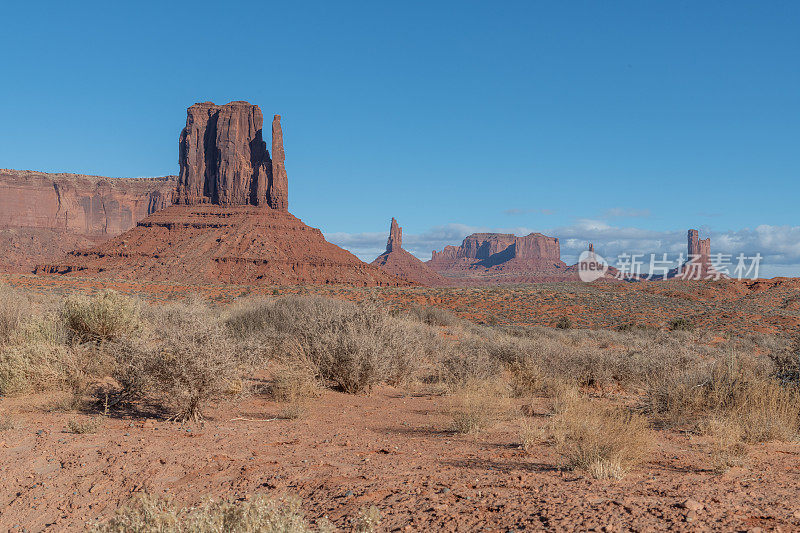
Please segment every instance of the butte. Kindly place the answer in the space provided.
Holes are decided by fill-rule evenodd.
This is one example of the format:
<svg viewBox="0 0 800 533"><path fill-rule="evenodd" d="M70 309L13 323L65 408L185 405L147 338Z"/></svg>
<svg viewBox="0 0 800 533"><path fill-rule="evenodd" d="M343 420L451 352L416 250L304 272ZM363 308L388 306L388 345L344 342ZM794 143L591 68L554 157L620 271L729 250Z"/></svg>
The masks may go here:
<svg viewBox="0 0 800 533"><path fill-rule="evenodd" d="M188 109L186 125L179 137L179 157L180 171L172 204L146 217L129 230L93 248L70 252L60 263L40 266L35 271L43 273L131 280L279 285L344 284L359 286L398 286L411 284L363 262L349 252L326 241L319 229L309 227L288 211L288 181L284 161L283 136L279 114L273 118L271 153L262 137L263 115L258 106L239 101L219 106L209 102L195 104Z"/></svg>

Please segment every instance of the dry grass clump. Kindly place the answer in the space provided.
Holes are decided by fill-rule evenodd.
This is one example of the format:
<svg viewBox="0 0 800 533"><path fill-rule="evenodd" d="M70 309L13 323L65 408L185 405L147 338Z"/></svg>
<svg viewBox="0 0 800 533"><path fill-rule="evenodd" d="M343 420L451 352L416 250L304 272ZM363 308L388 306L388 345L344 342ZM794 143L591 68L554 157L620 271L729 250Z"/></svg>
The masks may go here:
<svg viewBox="0 0 800 533"><path fill-rule="evenodd" d="M721 474L736 466L742 466L745 462L749 452L748 447L745 443L742 427L736 421L711 417L705 421L702 427L702 431L711 438L710 452L713 470Z"/></svg>
<svg viewBox="0 0 800 533"><path fill-rule="evenodd" d="M63 308L63 319L73 338L80 342L114 340L136 332L140 327L140 321L139 317L140 305L136 299L122 295L114 291L107 290L90 297L79 295L70 296L65 300Z"/></svg>
<svg viewBox="0 0 800 533"><path fill-rule="evenodd" d="M281 413L282 418L294 419L299 418L305 413L308 402L320 394L320 388L314 368L308 361L299 358L289 360L286 366L274 372L270 390L272 397L283 404L283 409Z"/></svg>
<svg viewBox="0 0 800 533"><path fill-rule="evenodd" d="M227 324L235 338L256 337L276 347L292 346L313 364L319 376L344 392L353 393L366 392L377 383L386 382L393 384L400 383L414 375L431 349L435 336L420 324L398 317L392 317L387 311L372 303L356 303L312 296L288 296L275 299L240 303L230 314Z"/></svg>
<svg viewBox="0 0 800 533"><path fill-rule="evenodd" d="M4 284L0 284L0 345L5 343L11 341L16 332L22 325L25 318L29 313L30 308L29 301L26 295L20 291L10 288Z"/></svg>
<svg viewBox="0 0 800 533"><path fill-rule="evenodd" d="M541 425L535 424L530 419L522 419L520 425L518 432L522 448L525 452L530 452L536 444L542 443L547 440L547 435L546 428Z"/></svg>
<svg viewBox="0 0 800 533"><path fill-rule="evenodd" d="M208 313L196 309L174 306L163 310L157 329L143 338L122 340L116 347L117 368L114 375L127 394L133 397L147 397L173 412L175 419L184 422L196 422L202 419L204 406L208 401L221 397L235 385L239 358L238 347L229 338L223 325Z"/></svg>
<svg viewBox="0 0 800 533"><path fill-rule="evenodd" d="M96 533L214 533L222 532L231 533L311 533L313 530L303 516L299 501L295 499L274 500L259 496L247 501L237 502L216 502L210 501L197 507L178 508L169 501L149 496L145 496L131 501L128 505L118 510L116 516L104 524L98 525L92 530ZM326 525L316 531L331 531Z"/></svg>
<svg viewBox="0 0 800 533"><path fill-rule="evenodd" d="M499 380L472 380L465 383L452 393L448 399L448 413L451 418L451 430L460 433L474 433L487 428L500 419L506 417L511 409L511 405L508 399L508 390L505 384Z"/></svg>
<svg viewBox="0 0 800 533"><path fill-rule="evenodd" d="M569 400L553 418L550 425L550 430L558 452L562 457L567 468L584 470L597 479L620 479L629 471L646 460L653 440L653 436L644 417L633 413L623 408L599 405L586 399Z"/></svg>
<svg viewBox="0 0 800 533"><path fill-rule="evenodd" d="M82 434L95 433L101 425L101 420L96 418L91 419L70 419L67 424L68 429L71 433L78 434Z"/></svg>
<svg viewBox="0 0 800 533"><path fill-rule="evenodd" d="M651 384L648 394L650 408L657 420L670 425L693 424L698 428L709 418L716 418L738 426L744 442L762 442L772 440L794 440L800 431L800 392L795 385L785 383L774 377L774 368L768 360L747 354L732 354L722 359L702 365L675 370L672 374L662 374Z"/></svg>
<svg viewBox="0 0 800 533"><path fill-rule="evenodd" d="M75 353L66 346L46 343L31 343L29 344L11 344L0 346L0 395L6 395L40 391L59 387L67 383L72 369L76 367Z"/></svg>
<svg viewBox="0 0 800 533"><path fill-rule="evenodd" d="M417 304L413 304L407 309L407 314L414 319L431 326L444 326L446 327L458 325L462 320L452 313L443 309L431 306L425 306Z"/></svg>
<svg viewBox="0 0 800 533"><path fill-rule="evenodd" d="M379 509L374 505L370 505L361 508L357 517L355 517L353 525L353 533L372 533L376 531L381 521L381 514Z"/></svg>
<svg viewBox="0 0 800 533"><path fill-rule="evenodd" d="M6 414L0 414L0 432L1 432L13 429L17 426L13 418Z"/></svg>

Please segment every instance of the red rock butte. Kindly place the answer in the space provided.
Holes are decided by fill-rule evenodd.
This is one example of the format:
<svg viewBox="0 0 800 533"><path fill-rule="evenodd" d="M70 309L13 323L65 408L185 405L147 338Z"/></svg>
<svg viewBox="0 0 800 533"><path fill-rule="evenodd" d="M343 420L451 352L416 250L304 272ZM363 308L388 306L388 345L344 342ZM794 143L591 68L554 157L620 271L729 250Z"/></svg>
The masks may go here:
<svg viewBox="0 0 800 533"><path fill-rule="evenodd" d="M326 241L319 230L308 226L288 212L288 183L284 160L283 138L279 115L272 122L272 158L262 138L262 114L258 106L239 101L220 106L207 102L191 106L187 113L187 121L179 139L180 172L175 191L175 204L151 214L124 233L93 248L71 252L60 262L39 266L36 272L127 279L161 280L204 283L260 283L272 285L317 284L346 284L360 286L394 286L410 284L358 259L352 254Z"/></svg>
<svg viewBox="0 0 800 533"><path fill-rule="evenodd" d="M431 259L425 263L433 270L450 280L462 283L520 283L550 281L563 281L575 278L576 274L568 269L567 265L560 258L560 246L558 238L550 237L535 232L525 236L496 233L475 233L466 237L460 246L447 246L440 252L433 251Z"/></svg>
<svg viewBox="0 0 800 533"><path fill-rule="evenodd" d="M439 286L447 284L447 280L429 268L426 264L410 253L402 248L402 229L398 224L395 218L392 218L385 252L376 258L371 264L380 268L391 275L412 283L431 286Z"/></svg>

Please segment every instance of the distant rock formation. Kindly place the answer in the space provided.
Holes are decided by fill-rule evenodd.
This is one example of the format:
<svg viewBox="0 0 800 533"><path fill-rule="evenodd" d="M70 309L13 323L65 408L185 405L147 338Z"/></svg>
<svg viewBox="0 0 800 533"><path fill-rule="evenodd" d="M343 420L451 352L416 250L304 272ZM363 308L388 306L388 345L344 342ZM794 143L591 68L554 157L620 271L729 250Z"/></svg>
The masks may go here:
<svg viewBox="0 0 800 533"><path fill-rule="evenodd" d="M280 117L276 115L273 124L272 148L275 161L271 160L266 144L262 137L263 116L259 107L242 100L218 106L211 102L197 103L188 108L186 125L179 138L179 160L180 170L177 193L177 203L192 205L210 203L225 206L253 205L288 210L288 195Z"/></svg>
<svg viewBox="0 0 800 533"><path fill-rule="evenodd" d="M385 252L376 258L371 264L380 268L391 275L406 281L418 284L432 286L438 286L446 284L447 280L432 270L423 262L402 248L402 229L398 224L395 218L392 218Z"/></svg>
<svg viewBox="0 0 800 533"><path fill-rule="evenodd" d="M426 264L432 269L450 280L462 283L524 283L542 281L559 281L576 278L576 274L566 272L567 265L560 259L560 245L558 239L538 233L518 237L512 234L488 233L475 233L466 237L460 246L447 246L440 252L433 251L431 259Z"/></svg>
<svg viewBox="0 0 800 533"><path fill-rule="evenodd" d="M189 108L186 127L180 137L180 172L176 204L151 214L132 229L94 248L72 252L61 261L39 266L37 273L76 275L122 279L163 280L193 283L247 283L273 285L344 284L359 286L403 286L411 283L361 261L352 254L326 241L319 230L308 226L287 211L288 192L279 115L273 122L273 156L271 160L261 137L262 115L258 107L244 102L232 102L221 107L210 103L196 104Z"/></svg>
<svg viewBox="0 0 800 533"><path fill-rule="evenodd" d="M156 178L110 178L95 176L0 169L0 248L3 252L0 261L0 270L31 272L37 263L52 261L74 248L98 243L128 230L140 220L172 203L177 181L175 176Z"/></svg>
<svg viewBox="0 0 800 533"><path fill-rule="evenodd" d="M698 230L694 229L689 229L687 236L687 259L684 264L670 271L667 275L668 278L673 278L687 280L693 280L716 279L728 278L729 276L716 270L711 259L710 244L710 238L700 239Z"/></svg>
<svg viewBox="0 0 800 533"><path fill-rule="evenodd" d="M447 246L440 252L434 251L428 265L437 270L458 269L480 267L501 267L505 264L513 261L513 265L547 268L560 268L567 265L560 260L560 245L558 239L538 233L532 233L526 236L518 237L512 234L486 233L475 233L466 237L460 246Z"/></svg>

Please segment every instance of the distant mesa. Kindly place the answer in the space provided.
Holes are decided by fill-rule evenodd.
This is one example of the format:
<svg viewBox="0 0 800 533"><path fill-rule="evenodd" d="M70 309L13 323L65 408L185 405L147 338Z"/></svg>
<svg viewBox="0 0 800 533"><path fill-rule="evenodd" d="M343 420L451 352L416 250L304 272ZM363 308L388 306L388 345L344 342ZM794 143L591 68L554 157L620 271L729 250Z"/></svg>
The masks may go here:
<svg viewBox="0 0 800 533"><path fill-rule="evenodd" d="M534 233L524 236L496 233L475 233L466 237L460 246L447 246L440 252L433 251L431 260L425 262L430 268L446 278L463 283L522 283L552 281L564 281L578 278L576 272L569 272L566 264L560 258L560 244L557 238L546 236L540 233Z"/></svg>
<svg viewBox="0 0 800 533"><path fill-rule="evenodd" d="M258 106L239 101L220 106L209 102L193 105L188 109L186 126L178 138L180 171L174 197L176 203L149 215L125 233L88 250L70 252L61 262L38 267L37 272L113 278L209 283L250 283L286 285L301 284L347 284L359 286L394 286L410 284L356 258L353 254L326 241L319 230L308 226L288 212L288 190L280 117L276 115L272 124L272 158L262 138L262 114Z"/></svg>
<svg viewBox="0 0 800 533"><path fill-rule="evenodd" d="M398 224L395 218L392 218L385 252L376 258L371 264L380 268L393 276L412 283L431 286L438 286L446 284L447 280L432 270L424 263L416 257L402 248L402 229Z"/></svg>

